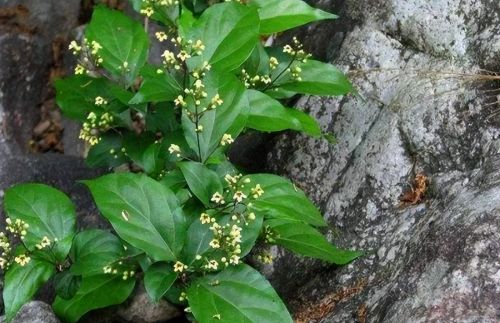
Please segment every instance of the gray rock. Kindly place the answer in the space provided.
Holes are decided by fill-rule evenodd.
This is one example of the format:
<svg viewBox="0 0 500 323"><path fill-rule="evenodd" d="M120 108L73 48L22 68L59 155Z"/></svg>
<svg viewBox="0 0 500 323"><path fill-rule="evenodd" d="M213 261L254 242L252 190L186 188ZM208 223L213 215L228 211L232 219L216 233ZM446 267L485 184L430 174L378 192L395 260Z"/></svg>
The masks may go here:
<svg viewBox="0 0 500 323"><path fill-rule="evenodd" d="M60 323L59 319L55 315L52 310L50 305L40 301L33 301L24 305L20 310L12 321L12 323Z"/></svg>
<svg viewBox="0 0 500 323"><path fill-rule="evenodd" d="M158 303L154 303L149 297L142 283L136 290L131 300L117 309L117 314L123 322L132 323L154 323L165 322L174 318L178 317L181 313L178 308L175 307L166 301L162 299Z"/></svg>
<svg viewBox="0 0 500 323"><path fill-rule="evenodd" d="M337 135L338 144L333 146L325 142L290 133L280 136L268 157L269 169L292 178L320 206L332 228L326 235L340 247L364 250L366 255L348 266L338 267L294 256L279 249L274 265L265 269L271 281L289 302L293 311L323 322L349 322L355 320L359 309L366 308L367 322L496 322L500 320L500 235L500 150L499 107L498 98L484 90L495 88L495 83L487 80L485 69L498 70L500 66L500 8L497 3L485 0L456 0L354 1L339 2L326 0L315 2L327 9L335 8L342 17L337 22L309 27L301 33L315 35L305 42L349 73L362 98L331 98L303 97L297 105L318 118L324 131L332 131ZM430 185L422 204L402 206L399 197L410 188L416 173L426 174ZM355 287L357 292L338 300L319 316L318 304L339 295L345 295Z"/></svg>

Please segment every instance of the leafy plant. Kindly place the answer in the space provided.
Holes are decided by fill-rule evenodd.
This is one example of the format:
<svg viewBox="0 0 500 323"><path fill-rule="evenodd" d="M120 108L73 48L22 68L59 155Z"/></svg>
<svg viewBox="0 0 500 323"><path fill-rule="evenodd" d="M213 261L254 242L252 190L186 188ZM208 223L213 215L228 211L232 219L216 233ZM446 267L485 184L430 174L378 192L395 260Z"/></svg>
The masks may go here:
<svg viewBox="0 0 500 323"><path fill-rule="evenodd" d="M151 40L144 26L120 12L97 6L81 43L73 41L69 47L80 59L73 76L57 81L57 102L66 115L82 123L80 138L89 143L88 165L113 168L125 164L131 172L114 173L83 182L89 189L100 211L113 227L113 232L94 229L76 232L74 207L67 196L51 187L37 184L19 184L6 192L4 204L7 215L7 232L0 234L0 246L3 250L0 265L6 274L3 294L7 321L12 320L19 308L33 296L40 286L52 278L57 294L53 307L58 316L67 322L75 322L88 311L123 302L132 293L137 279L143 279L146 290L154 302L164 298L185 308L193 320L201 322L292 322L290 314L274 290L261 274L244 263L255 245L278 245L300 254L340 265L348 263L359 256L359 252L336 249L317 229L328 226L319 211L300 189L284 178L269 174L243 175L225 156L237 136L249 129L268 132L287 130L301 131L318 138L323 134L315 120L303 112L283 106L279 100L298 94L343 95L353 91L350 82L332 65L313 60L297 39L283 48L263 46L264 40L272 34L318 20L336 18L332 14L313 8L299 0L204 1L133 0L134 8L145 16L146 27L153 21L160 27ZM164 49L159 66L148 63L150 42L159 42ZM263 262L271 261L270 253L256 255Z"/></svg>

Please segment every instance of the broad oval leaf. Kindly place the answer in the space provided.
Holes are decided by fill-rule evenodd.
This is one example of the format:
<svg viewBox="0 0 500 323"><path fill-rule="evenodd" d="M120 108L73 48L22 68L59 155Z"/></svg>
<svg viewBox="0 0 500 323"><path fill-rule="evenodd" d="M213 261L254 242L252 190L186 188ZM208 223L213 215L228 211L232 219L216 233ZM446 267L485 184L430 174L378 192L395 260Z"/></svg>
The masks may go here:
<svg viewBox="0 0 500 323"><path fill-rule="evenodd" d="M326 223L318 209L314 205L302 191L296 187L288 180L279 176L268 174L256 174L247 176L243 179L249 178L251 182L248 186L254 186L259 184L264 191L263 195L254 200L251 208L257 212L263 212L266 219L274 218L281 219L289 219L306 223L316 226L326 226ZM250 192L246 195L250 196Z"/></svg>
<svg viewBox="0 0 500 323"><path fill-rule="evenodd" d="M36 250L36 245L40 243L44 237L49 238L53 245L52 250L57 260L60 261L64 260L70 249L72 237L74 236L76 219L75 207L69 198L62 192L49 186L41 184L21 184L13 187L6 192L4 202L5 209L9 217L13 220L19 219L26 222L29 226L23 243L31 250Z"/></svg>
<svg viewBox="0 0 500 323"><path fill-rule="evenodd" d="M314 228L302 222L278 220L269 220L264 223L270 226L278 235L276 238L276 244L280 245L296 253L315 258L339 265L343 265L348 263L362 255L362 252L339 249L329 243L327 239L319 232Z"/></svg>
<svg viewBox="0 0 500 323"><path fill-rule="evenodd" d="M95 229L80 232L80 233L75 236L70 254L73 261L70 271L75 275L89 276L103 273L103 267L117 261L124 256L124 248L119 238L112 234L103 230Z"/></svg>
<svg viewBox="0 0 500 323"><path fill-rule="evenodd" d="M124 281L121 275L106 274L108 275L98 275L85 277L83 278L79 289L72 299L67 300L57 297L52 305L55 313L66 322L71 323L77 322L84 314L92 310L122 303L127 299L133 290L135 285L135 279L131 278Z"/></svg>
<svg viewBox="0 0 500 323"><path fill-rule="evenodd" d="M144 282L145 288L148 294L153 301L158 302L167 292L177 279L178 275L177 273L173 271L173 266L170 264L162 262L158 262L151 265L146 271L144 275Z"/></svg>
<svg viewBox="0 0 500 323"><path fill-rule="evenodd" d="M197 162L180 162L178 166L185 178L190 189L197 198L206 206L210 205L210 200L213 194L218 192L222 195L223 189L222 184L217 174L202 164Z"/></svg>
<svg viewBox="0 0 500 323"><path fill-rule="evenodd" d="M56 293L58 296L64 299L71 299L75 295L79 288L81 283L82 277L78 275L74 275L69 271L58 272L54 277L53 282L55 287Z"/></svg>
<svg viewBox="0 0 500 323"><path fill-rule="evenodd" d="M312 7L302 0L250 0L250 4L256 4L259 8L259 14L261 23L260 28L260 34L271 34L280 32L315 21L322 20L339 18L335 15Z"/></svg>
<svg viewBox="0 0 500 323"><path fill-rule="evenodd" d="M32 298L40 287L55 273L55 269L54 265L44 261L36 259L32 259L29 263L24 266L22 266L15 264L9 269L5 275L3 294L3 299L5 308L6 320L8 323L12 320L20 308Z"/></svg>
<svg viewBox="0 0 500 323"><path fill-rule="evenodd" d="M194 40L202 40L206 47L201 57L201 61L207 61L216 69L223 71L229 71L238 68L249 56L258 41L259 29L259 17L256 8L244 6L238 3L231 2L229 3L223 3L214 5L204 11L200 18L193 24L188 32L187 38Z"/></svg>
<svg viewBox="0 0 500 323"><path fill-rule="evenodd" d="M113 74L119 76L124 76L125 86L130 86L135 80L140 70L146 62L149 48L149 39L142 25L132 19L119 11L109 9L103 6L99 6L94 9L91 21L86 29L86 35L89 41L97 41L102 47L99 53L103 60L102 65Z"/></svg>
<svg viewBox="0 0 500 323"><path fill-rule="evenodd" d="M301 81L296 81L289 77L284 77L277 80L276 85L282 90L305 94L325 96L333 96L344 95L351 92L354 90L352 85L343 73L331 64L321 62L313 60L309 60L305 63L300 65L302 72L300 73Z"/></svg>
<svg viewBox="0 0 500 323"><path fill-rule="evenodd" d="M257 90L247 90L247 95L249 99L250 107L247 123L247 127L261 131L274 132L289 129L305 132L312 136L319 137L321 134L321 130L316 120L307 114L301 111L295 109L283 107L280 102Z"/></svg>
<svg viewBox="0 0 500 323"><path fill-rule="evenodd" d="M144 175L127 173L120 173L107 175L85 183L89 188L100 211L111 223L118 235L133 246L142 250L156 260L174 261L183 244L185 233L181 211L174 193L158 182Z"/></svg>
<svg viewBox="0 0 500 323"><path fill-rule="evenodd" d="M194 281L187 290L189 305L197 321L206 323L213 322L224 322L228 323L241 322L291 323L292 319L286 307L268 281L258 272L247 265L243 264L235 267L231 266L216 275L207 275Z"/></svg>
<svg viewBox="0 0 500 323"><path fill-rule="evenodd" d="M143 80L140 89L136 94L129 102L129 104L136 104L148 102L157 102L172 101L181 93L181 87L173 77L169 73L165 72L158 73L158 68L153 66L147 65L142 69L141 74Z"/></svg>

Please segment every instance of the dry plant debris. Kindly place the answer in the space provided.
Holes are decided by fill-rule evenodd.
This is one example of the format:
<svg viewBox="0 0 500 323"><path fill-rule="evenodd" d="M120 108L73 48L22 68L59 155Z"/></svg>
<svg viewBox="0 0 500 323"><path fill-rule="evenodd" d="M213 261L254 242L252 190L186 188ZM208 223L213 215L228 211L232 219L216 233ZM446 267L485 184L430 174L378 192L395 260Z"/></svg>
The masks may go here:
<svg viewBox="0 0 500 323"><path fill-rule="evenodd" d="M319 321L325 317L329 314L335 309L336 305L342 301L346 300L359 293L363 290L367 283L366 279L360 279L354 286L346 288L342 288L341 290L334 293L328 294L317 304L313 304L309 303L304 304L295 315L295 323L304 323L315 322Z"/></svg>
<svg viewBox="0 0 500 323"><path fill-rule="evenodd" d="M410 190L403 193L400 198L401 206L416 205L422 202L428 189L428 184L427 186L428 179L425 175L421 174L416 174L413 185Z"/></svg>

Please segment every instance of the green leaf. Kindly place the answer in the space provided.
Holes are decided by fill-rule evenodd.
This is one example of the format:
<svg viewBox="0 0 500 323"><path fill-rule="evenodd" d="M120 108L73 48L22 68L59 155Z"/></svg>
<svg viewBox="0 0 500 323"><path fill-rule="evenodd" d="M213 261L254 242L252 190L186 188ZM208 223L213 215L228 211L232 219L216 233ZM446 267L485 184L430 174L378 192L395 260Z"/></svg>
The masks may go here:
<svg viewBox="0 0 500 323"><path fill-rule="evenodd" d="M268 174L256 174L247 176L243 179L249 178L252 182L248 185L253 187L259 183L264 191L263 195L254 201L251 208L257 212L263 212L266 219L274 218L301 221L316 226L326 226L326 223L318 209L314 205L302 191L296 187L288 180L279 176ZM246 195L250 196L250 192Z"/></svg>
<svg viewBox="0 0 500 323"><path fill-rule="evenodd" d="M281 89L298 93L325 96L334 96L343 95L354 91L350 82L342 72L332 65L313 60L308 60L307 63L300 64L302 71L300 74L302 81L294 81L290 76L281 78L275 83Z"/></svg>
<svg viewBox="0 0 500 323"><path fill-rule="evenodd" d="M64 271L55 275L54 282L55 288L57 295L63 299L71 299L75 295L79 288L81 283L82 277L77 275L73 275L70 271Z"/></svg>
<svg viewBox="0 0 500 323"><path fill-rule="evenodd" d="M144 282L146 291L153 301L157 302L161 299L174 283L178 277L177 273L173 271L172 265L167 263L159 262L160 263L155 263L150 266L145 273L144 278Z"/></svg>
<svg viewBox="0 0 500 323"><path fill-rule="evenodd" d="M5 275L5 279L3 293L3 299L5 306L6 321L10 322L14 317L20 308L32 298L37 291L55 272L55 266L47 262L35 259L31 259L29 263L24 266L22 266L15 264L9 269Z"/></svg>
<svg viewBox="0 0 500 323"><path fill-rule="evenodd" d="M217 174L202 164L197 162L182 162L177 164L183 174L190 189L193 193L205 206L209 206L212 195L216 192L222 193L223 191L222 184Z"/></svg>
<svg viewBox="0 0 500 323"><path fill-rule="evenodd" d="M106 307L122 303L126 300L133 290L135 285L135 279L131 279L123 280L121 275L106 274L108 275L100 275L84 277L78 291L72 299L65 300L57 296L52 306L58 317L69 323L77 322L84 314L92 310Z"/></svg>
<svg viewBox="0 0 500 323"><path fill-rule="evenodd" d="M103 48L99 51L99 55L104 59L102 65L111 73L118 76L123 76L126 86L130 86L135 80L140 70L146 62L148 53L149 45L148 37L142 25L138 23L119 11L109 9L103 6L99 6L94 9L91 21L86 29L86 37L91 41L97 41Z"/></svg>
<svg viewBox="0 0 500 323"><path fill-rule="evenodd" d="M249 75L268 75L270 70L269 62L270 58L265 49L263 44L259 42L256 46L252 52L250 56L243 66L246 71Z"/></svg>
<svg viewBox="0 0 500 323"><path fill-rule="evenodd" d="M199 217L195 217L188 229L185 246L182 252L182 256L183 262L189 266L193 264L196 259L196 255L203 255L211 249L209 244L213 237L213 233L206 224L201 223Z"/></svg>
<svg viewBox="0 0 500 323"><path fill-rule="evenodd" d="M106 90L107 86L107 82L103 79L79 75L75 75L64 79L57 80L55 83L55 87L57 92L56 99L57 104L68 118L75 119L81 121L85 121L89 112L102 110L101 108L95 105L95 97L100 96L107 98L107 94Z"/></svg>
<svg viewBox="0 0 500 323"><path fill-rule="evenodd" d="M298 110L283 107L280 103L262 92L254 90L247 90L247 94L250 104L250 111L247 122L247 127L261 131L274 132L289 129L305 132L313 136L318 137L321 135L321 130L315 119L303 112Z"/></svg>
<svg viewBox="0 0 500 323"><path fill-rule="evenodd" d="M71 256L73 263L70 270L75 275L89 276L103 273L103 267L107 266L121 259L124 255L124 249L120 240L114 235L105 231L97 229L94 229L81 232L75 236L71 252Z"/></svg>
<svg viewBox="0 0 500 323"><path fill-rule="evenodd" d="M232 266L215 275L207 275L193 282L187 291L188 298L190 307L197 321L206 323L213 322L244 322L291 323L292 319L285 306L273 288L259 272L248 266L243 264L236 267Z"/></svg>
<svg viewBox="0 0 500 323"><path fill-rule="evenodd" d="M49 186L41 184L21 184L15 186L7 191L5 195L4 204L5 209L9 217L14 221L19 219L25 222L29 225L24 241L29 250L36 250L36 245L40 243L44 237L48 237L53 245L51 249L58 261L64 260L70 249L72 237L74 236L76 217L74 205L68 197L60 191Z"/></svg>
<svg viewBox="0 0 500 323"><path fill-rule="evenodd" d="M209 73L205 79L205 89L208 94L208 98L211 98L218 93L223 101L223 104L215 109L205 112L198 123L203 127L203 131L197 134L195 130L195 126L187 115L187 110L183 108L182 125L186 139L191 149L197 153L201 153L200 159L204 162L208 159L213 152L217 149L224 134L231 134L234 139L241 133L246 123L249 107L244 86L233 75L218 75L215 73ZM198 138L200 144L198 149Z"/></svg>
<svg viewBox="0 0 500 323"><path fill-rule="evenodd" d="M264 223L270 226L278 235L276 239L276 244L280 245L296 253L315 258L339 265L343 265L348 263L362 255L362 253L357 251L352 251L339 249L329 243L327 239L322 234L312 227L306 224L299 222L279 220L269 220Z"/></svg>
<svg viewBox="0 0 500 323"><path fill-rule="evenodd" d="M173 77L167 72L158 73L158 67L147 65L142 69L141 74L143 81L139 90L133 98L129 102L129 104L137 104L147 102L154 102L173 101L181 92L181 87Z"/></svg>
<svg viewBox="0 0 500 323"><path fill-rule="evenodd" d="M199 39L202 40L206 47L201 57L200 62L207 61L216 69L223 71L229 71L238 68L249 56L258 41L259 19L256 8L248 7L234 2L217 4L208 8L194 24L188 33L187 38L195 40Z"/></svg>
<svg viewBox="0 0 500 323"><path fill-rule="evenodd" d="M175 194L158 182L144 175L125 173L107 175L85 183L89 188L100 211L111 223L118 235L133 246L142 250L156 260L175 261L184 241L185 234L184 223L182 223L182 216L177 215L181 212Z"/></svg>
<svg viewBox="0 0 500 323"><path fill-rule="evenodd" d="M123 147L123 138L121 134L114 132L108 132L101 135L101 140L95 145L90 148L87 157L85 161L88 166L93 168L102 167L116 167L125 163L129 161L129 159L121 150Z"/></svg>
<svg viewBox="0 0 500 323"><path fill-rule="evenodd" d="M259 14L261 22L260 29L260 34L271 34L280 32L315 21L329 19L334 19L338 18L336 15L314 8L310 6L302 0L251 0L249 4L256 4L259 8Z"/></svg>

